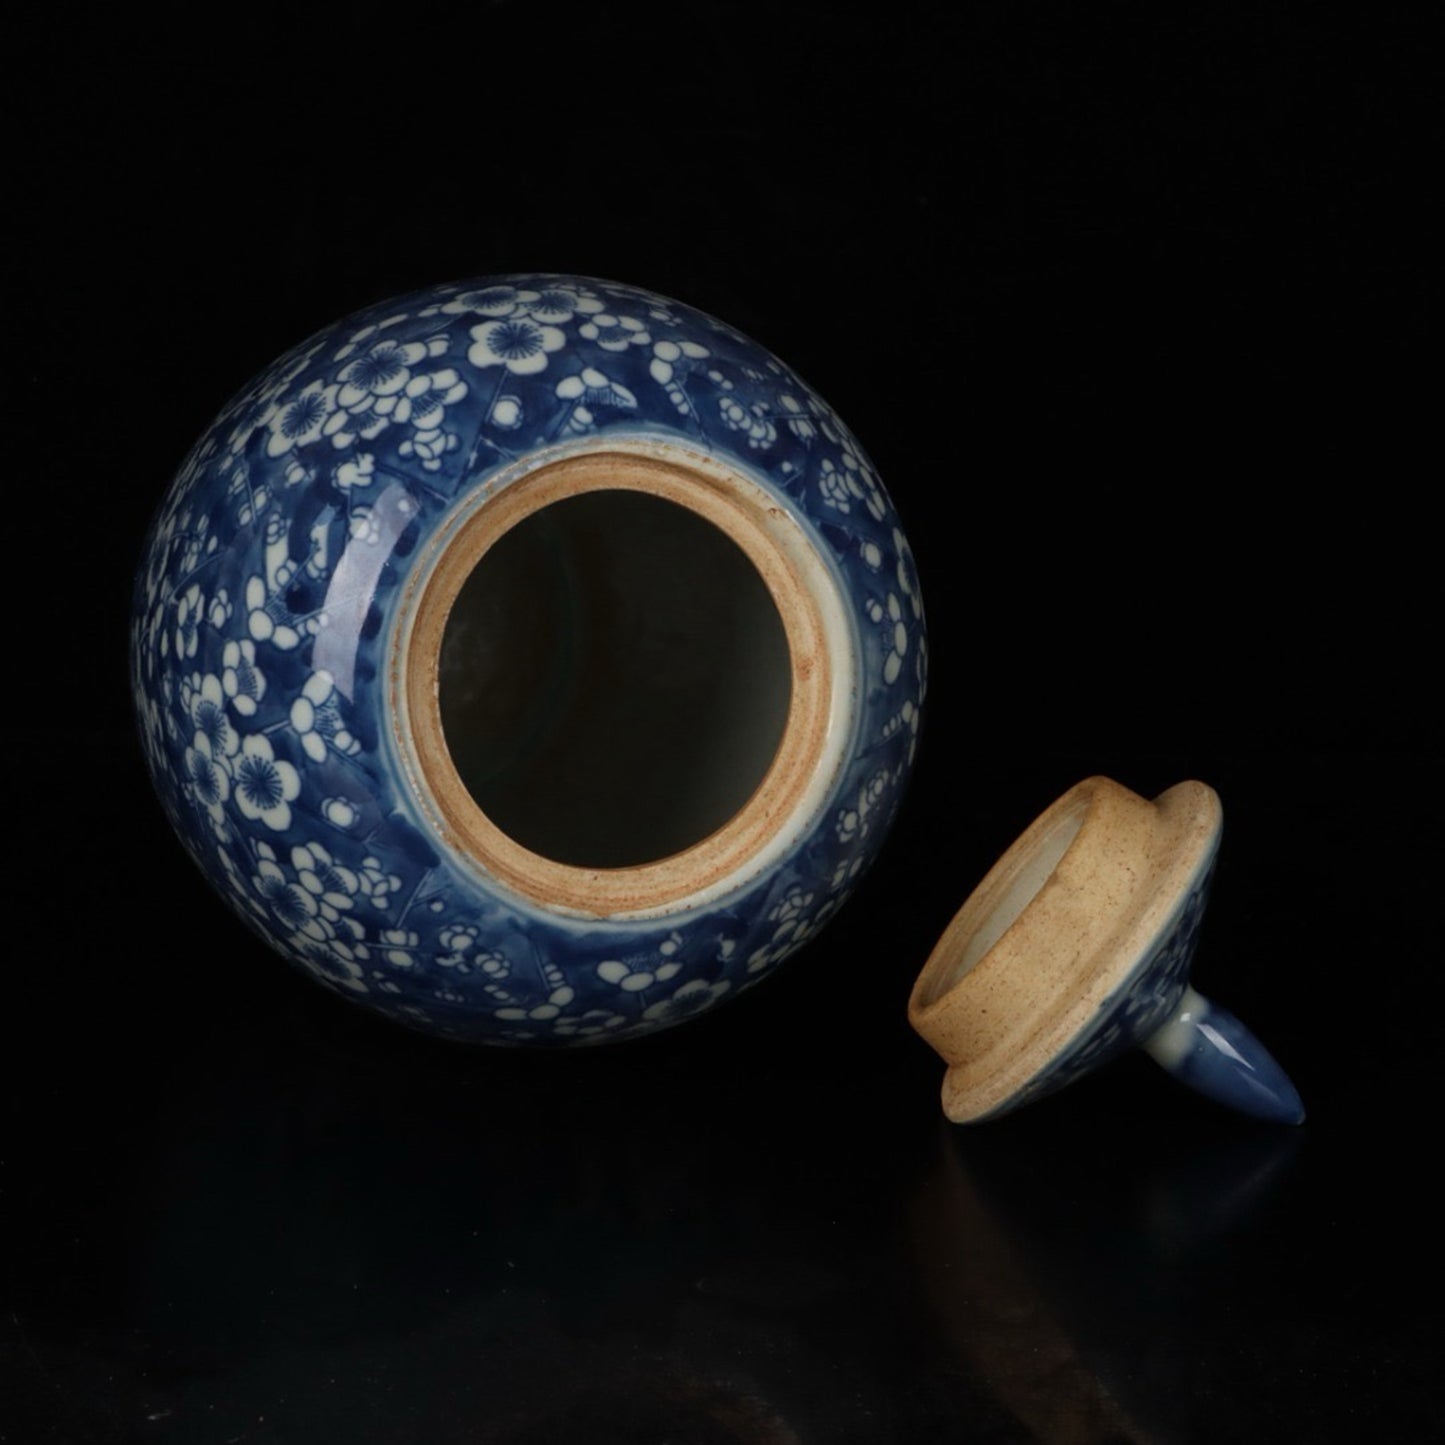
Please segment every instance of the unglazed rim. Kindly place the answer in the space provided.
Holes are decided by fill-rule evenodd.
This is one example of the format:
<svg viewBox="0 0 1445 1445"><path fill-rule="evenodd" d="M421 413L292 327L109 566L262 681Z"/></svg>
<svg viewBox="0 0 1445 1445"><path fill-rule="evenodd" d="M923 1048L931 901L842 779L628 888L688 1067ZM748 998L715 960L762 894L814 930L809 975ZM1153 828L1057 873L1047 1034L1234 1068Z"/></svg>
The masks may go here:
<svg viewBox="0 0 1445 1445"><path fill-rule="evenodd" d="M1049 807L1000 858L946 928L915 983L909 1003L910 1023L950 1065L943 1086L944 1111L956 1123L982 1118L998 1110L1044 1071L1092 1024L1166 927L1218 838L1222 814L1216 793L1202 782L1183 782L1149 802L1105 777L1083 780ZM1016 911L985 947L976 947L1002 908ZM1048 855L1055 838L1072 827L1073 834L1055 858ZM1019 907L1013 894L1021 888L1029 894Z"/></svg>
<svg viewBox="0 0 1445 1445"><path fill-rule="evenodd" d="M531 461L520 475L498 474L431 542L405 598L390 655L391 726L414 796L450 848L465 861L516 892L554 911L593 917L636 916L699 905L780 856L813 815L836 776L848 736L855 695L850 628L833 578L797 519L770 493L739 471L672 443L649 440ZM494 823L469 792L452 759L442 724L439 693L441 647L450 612L468 578L496 541L529 516L569 497L607 490L642 492L678 504L713 524L740 548L762 578L784 628L791 662L791 697L777 752L751 796L726 823L690 847L648 863L612 868L568 865L528 849Z"/></svg>

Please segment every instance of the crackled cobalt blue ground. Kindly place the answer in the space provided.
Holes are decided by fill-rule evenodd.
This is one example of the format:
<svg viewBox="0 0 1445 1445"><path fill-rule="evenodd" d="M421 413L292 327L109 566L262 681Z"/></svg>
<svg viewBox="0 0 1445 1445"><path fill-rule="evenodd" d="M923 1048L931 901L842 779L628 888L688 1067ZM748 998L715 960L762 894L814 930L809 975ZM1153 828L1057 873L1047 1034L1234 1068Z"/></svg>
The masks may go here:
<svg viewBox="0 0 1445 1445"><path fill-rule="evenodd" d="M366 309L296 347L233 399L187 457L153 524L136 590L132 674L144 751L165 809L189 852L250 927L322 984L398 1021L448 1036L497 1042L548 1043L623 1037L675 1023L747 988L810 938L838 909L882 838L913 757L926 676L922 608L912 561L892 506L862 449L828 406L782 363L731 328L683 305L621 284L556 276L514 276L432 289ZM794 848L723 896L647 918L570 917L509 890L436 836L387 743L393 722L381 677L414 561L490 479L523 475L530 461L660 438L732 468L769 493L808 534L834 580L853 634L856 686L843 761Z"/></svg>

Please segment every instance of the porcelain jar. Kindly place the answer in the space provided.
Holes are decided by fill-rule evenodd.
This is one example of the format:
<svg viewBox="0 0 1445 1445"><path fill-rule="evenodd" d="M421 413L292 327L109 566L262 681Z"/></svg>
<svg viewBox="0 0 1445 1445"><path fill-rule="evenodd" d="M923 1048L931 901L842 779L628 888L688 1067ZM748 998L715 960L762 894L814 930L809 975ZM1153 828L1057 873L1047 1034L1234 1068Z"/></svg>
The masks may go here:
<svg viewBox="0 0 1445 1445"><path fill-rule="evenodd" d="M421 1029L468 1040L544 1044L620 1038L671 1025L759 981L834 915L881 841L913 759L926 677L922 607L912 560L893 508L862 448L823 400L773 355L728 326L684 305L620 283L530 274L443 286L367 308L295 347L228 404L185 461L152 525L137 586L131 667L144 750L163 805L190 854L248 925L315 980L375 1011Z"/></svg>

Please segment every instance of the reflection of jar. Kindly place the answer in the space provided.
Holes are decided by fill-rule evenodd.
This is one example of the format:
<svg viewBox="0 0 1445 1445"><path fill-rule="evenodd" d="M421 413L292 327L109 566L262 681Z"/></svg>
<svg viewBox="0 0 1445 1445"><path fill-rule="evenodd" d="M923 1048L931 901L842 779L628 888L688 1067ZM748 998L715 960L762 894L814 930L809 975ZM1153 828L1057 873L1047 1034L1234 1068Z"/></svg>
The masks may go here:
<svg viewBox="0 0 1445 1445"><path fill-rule="evenodd" d="M776 359L728 327L674 302L609 282L534 275L439 288L369 308L292 350L226 408L186 461L152 528L137 593L132 666L145 750L167 812L194 857L246 921L310 975L384 1014L430 1031L476 1040L548 1042L620 1037L676 1022L745 987L806 940L838 907L881 840L912 759L924 684L923 622L911 557L888 500L857 443L825 404Z"/></svg>

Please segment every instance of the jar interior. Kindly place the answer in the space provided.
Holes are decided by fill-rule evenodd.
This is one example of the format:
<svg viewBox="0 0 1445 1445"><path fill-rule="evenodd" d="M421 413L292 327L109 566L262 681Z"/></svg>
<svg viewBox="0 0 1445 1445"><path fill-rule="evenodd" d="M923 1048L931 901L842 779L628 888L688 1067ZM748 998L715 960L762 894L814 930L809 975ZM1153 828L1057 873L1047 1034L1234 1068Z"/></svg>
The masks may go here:
<svg viewBox="0 0 1445 1445"><path fill-rule="evenodd" d="M443 630L438 679L439 722L457 774L477 805L513 842L556 862L582 868L622 868L657 861L697 844L728 822L751 799L777 754L789 716L793 680L787 631L769 589L744 551L718 527L688 508L645 491L598 489L563 498L528 514L492 543L460 588Z"/></svg>

